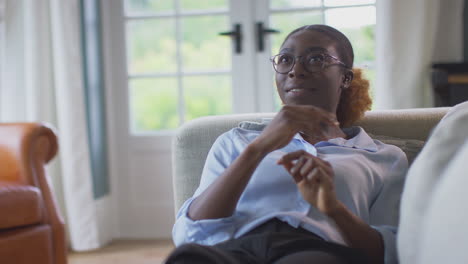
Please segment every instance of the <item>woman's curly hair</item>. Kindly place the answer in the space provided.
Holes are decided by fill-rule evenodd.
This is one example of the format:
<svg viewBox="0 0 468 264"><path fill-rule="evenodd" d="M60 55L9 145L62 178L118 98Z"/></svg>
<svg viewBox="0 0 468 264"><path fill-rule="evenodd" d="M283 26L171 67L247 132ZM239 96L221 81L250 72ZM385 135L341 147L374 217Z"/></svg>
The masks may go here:
<svg viewBox="0 0 468 264"><path fill-rule="evenodd" d="M363 117L365 112L371 109L372 101L369 91L369 81L366 79L364 77L361 69L357 68L353 68L354 77L349 87L342 90L341 96L338 105L336 115L341 127L348 127Z"/></svg>

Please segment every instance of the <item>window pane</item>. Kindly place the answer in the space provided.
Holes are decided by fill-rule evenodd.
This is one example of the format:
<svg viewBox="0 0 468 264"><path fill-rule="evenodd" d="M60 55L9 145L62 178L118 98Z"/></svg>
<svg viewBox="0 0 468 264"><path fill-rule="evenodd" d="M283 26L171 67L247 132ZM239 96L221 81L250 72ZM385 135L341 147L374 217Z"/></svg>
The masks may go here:
<svg viewBox="0 0 468 264"><path fill-rule="evenodd" d="M180 4L183 10L193 10L214 9L226 9L227 11L228 5L228 1L226 0L204 0L200 1L194 0L180 0Z"/></svg>
<svg viewBox="0 0 468 264"><path fill-rule="evenodd" d="M375 4L375 0L345 0L347 1L339 0L325 0L324 3L325 6L346 6L353 5L370 4Z"/></svg>
<svg viewBox="0 0 468 264"><path fill-rule="evenodd" d="M321 4L321 0L270 0L270 8L276 9L279 8L285 8L304 7L319 7Z"/></svg>
<svg viewBox="0 0 468 264"><path fill-rule="evenodd" d="M355 28L376 23L376 12L374 6L368 6L364 7L342 8L337 8L329 9L325 11L325 22L329 25L338 28Z"/></svg>
<svg viewBox="0 0 468 264"><path fill-rule="evenodd" d="M374 90L376 78L376 69L374 68L363 68L364 78L368 80L369 80L370 84L370 93L372 98L374 98Z"/></svg>
<svg viewBox="0 0 468 264"><path fill-rule="evenodd" d="M335 27L344 33L350 40L353 46L355 55L355 65L360 66L369 66L370 62L375 61L375 7L370 7L340 8L328 10L325 13L326 23Z"/></svg>
<svg viewBox="0 0 468 264"><path fill-rule="evenodd" d="M127 21L127 45L128 67L128 71L133 74L164 72L172 72L176 71L176 51L175 28L175 23L173 19L153 19L149 20Z"/></svg>
<svg viewBox="0 0 468 264"><path fill-rule="evenodd" d="M341 31L348 37L353 47L355 59L354 60L354 64L359 67L372 67L375 60L375 25L370 25L359 28L337 28Z"/></svg>
<svg viewBox="0 0 468 264"><path fill-rule="evenodd" d="M186 121L199 117L209 115L227 114L232 112L232 108L231 83L230 76L225 75L223 76L192 76L183 78L185 107L186 113Z"/></svg>
<svg viewBox="0 0 468 264"><path fill-rule="evenodd" d="M219 32L228 30L230 28L227 16L204 16L200 17L182 18L183 36L182 50L183 58L183 67L185 71L192 71L229 69L231 65L231 49L231 38L217 35Z"/></svg>
<svg viewBox="0 0 468 264"><path fill-rule="evenodd" d="M270 16L270 27L282 31L278 34L271 34L271 44L272 54L277 54L284 39L291 31L301 26L313 24L322 23L322 16L320 12L297 12L293 13L286 13L274 14Z"/></svg>
<svg viewBox="0 0 468 264"><path fill-rule="evenodd" d="M128 15L144 14L161 12L174 11L174 0L125 0L125 13Z"/></svg>
<svg viewBox="0 0 468 264"><path fill-rule="evenodd" d="M132 80L129 82L130 90L130 119L132 130L132 132L142 132L158 130L173 129L178 127L179 123L178 113L177 111L178 103L177 82L175 78L159 78L155 79L142 79Z"/></svg>

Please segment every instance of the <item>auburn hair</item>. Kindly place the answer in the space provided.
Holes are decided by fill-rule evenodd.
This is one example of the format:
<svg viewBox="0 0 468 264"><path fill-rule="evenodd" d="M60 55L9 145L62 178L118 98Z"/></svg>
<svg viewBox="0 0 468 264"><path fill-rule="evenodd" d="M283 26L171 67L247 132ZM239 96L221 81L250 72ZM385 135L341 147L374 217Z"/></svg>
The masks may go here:
<svg viewBox="0 0 468 264"><path fill-rule="evenodd" d="M364 77L361 69L357 68L353 68L354 77L349 87L343 90L341 94L336 113L338 121L341 127L348 127L352 125L357 121L363 117L365 112L371 109L372 101L369 90L369 81Z"/></svg>

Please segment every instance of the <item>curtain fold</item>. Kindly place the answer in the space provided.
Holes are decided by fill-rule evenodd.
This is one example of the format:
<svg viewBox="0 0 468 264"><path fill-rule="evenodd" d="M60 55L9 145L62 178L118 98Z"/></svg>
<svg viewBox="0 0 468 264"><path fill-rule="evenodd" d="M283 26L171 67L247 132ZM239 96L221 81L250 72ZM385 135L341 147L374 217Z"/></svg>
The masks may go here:
<svg viewBox="0 0 468 264"><path fill-rule="evenodd" d="M86 118L80 32L80 0L5 0L5 55L1 64L9 66L3 68L3 77L0 92L0 121L37 121L51 123L57 130L59 141L59 156L48 170L53 182L53 188L66 220L71 248L76 251L91 250L100 246L95 203L93 196L92 180Z"/></svg>
<svg viewBox="0 0 468 264"><path fill-rule="evenodd" d="M432 86L430 81L431 66L434 62L462 60L463 0L453 0L449 1L437 0L378 0L377 5L377 31L376 36L377 50L377 77L376 88L374 92L375 102L375 109L388 109L430 107L434 105Z"/></svg>
<svg viewBox="0 0 468 264"><path fill-rule="evenodd" d="M5 57L4 47L5 31L4 16L5 18L5 0L0 0L0 85L0 90L2 90L3 81L2 80L4 79L3 74L4 71L3 68L4 61L1 58ZM1 96L0 98L0 104L1 102Z"/></svg>

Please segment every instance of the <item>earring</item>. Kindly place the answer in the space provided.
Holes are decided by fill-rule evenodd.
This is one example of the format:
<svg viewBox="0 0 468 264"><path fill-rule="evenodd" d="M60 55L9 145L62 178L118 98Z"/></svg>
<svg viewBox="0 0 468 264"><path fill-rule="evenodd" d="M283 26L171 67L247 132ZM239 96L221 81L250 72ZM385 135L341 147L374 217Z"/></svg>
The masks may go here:
<svg viewBox="0 0 468 264"><path fill-rule="evenodd" d="M349 78L345 78L345 82L341 85L341 89L343 89L343 90L348 88L346 84L347 83L348 83L350 79Z"/></svg>

